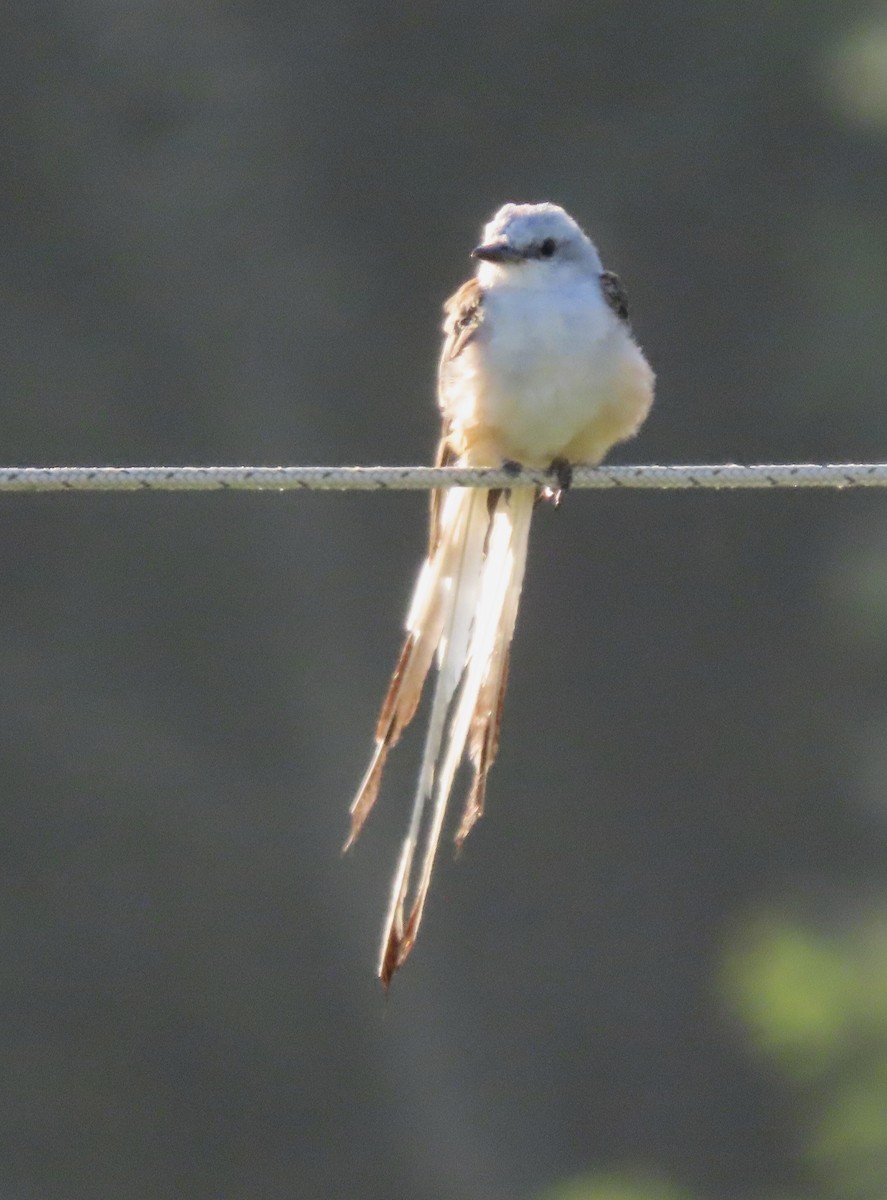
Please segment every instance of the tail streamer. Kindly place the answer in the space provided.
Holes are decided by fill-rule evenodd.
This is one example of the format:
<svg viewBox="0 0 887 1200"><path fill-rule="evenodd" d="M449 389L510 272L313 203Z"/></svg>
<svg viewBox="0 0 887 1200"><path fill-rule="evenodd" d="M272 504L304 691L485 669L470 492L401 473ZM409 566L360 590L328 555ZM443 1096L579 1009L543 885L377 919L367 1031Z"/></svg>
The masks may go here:
<svg viewBox="0 0 887 1200"><path fill-rule="evenodd" d="M493 490L454 488L447 493L440 508L438 530L418 578L407 620L407 636L377 722L375 751L351 809L351 827L345 849L355 841L377 797L387 756L416 712L431 664L437 656L437 677L412 815L394 879L377 972L385 988L406 960L414 944L422 916L454 778L466 752L473 769L473 778L455 840L460 846L483 811L487 776L496 756L509 657L526 563L527 545L535 498L533 489ZM424 833L424 852L416 870L416 852Z"/></svg>

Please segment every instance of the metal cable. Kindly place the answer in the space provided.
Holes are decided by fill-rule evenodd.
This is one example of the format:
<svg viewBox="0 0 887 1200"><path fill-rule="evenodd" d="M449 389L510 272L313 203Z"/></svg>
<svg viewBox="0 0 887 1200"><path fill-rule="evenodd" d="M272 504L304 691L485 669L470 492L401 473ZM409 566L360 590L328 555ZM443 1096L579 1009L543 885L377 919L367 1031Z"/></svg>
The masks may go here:
<svg viewBox="0 0 887 1200"><path fill-rule="evenodd" d="M544 470L408 466L400 467L354 467L169 466L158 467L0 467L0 492L97 491L186 491L231 489L248 491L323 490L421 490L435 487L470 486L483 488L556 485L552 475ZM572 479L573 488L622 489L850 488L887 486L887 463L870 464L652 465L629 466L575 467Z"/></svg>

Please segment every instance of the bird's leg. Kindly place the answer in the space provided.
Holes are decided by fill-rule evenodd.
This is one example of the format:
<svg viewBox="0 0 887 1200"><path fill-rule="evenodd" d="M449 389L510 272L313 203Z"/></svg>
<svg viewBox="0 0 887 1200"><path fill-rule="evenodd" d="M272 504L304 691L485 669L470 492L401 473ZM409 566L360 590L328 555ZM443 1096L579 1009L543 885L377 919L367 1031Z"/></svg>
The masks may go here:
<svg viewBox="0 0 887 1200"><path fill-rule="evenodd" d="M562 457L555 457L548 468L548 473L557 479L557 487L545 487L540 494L541 499L550 500L556 509L560 507L563 495L571 488L573 477L573 466L568 460Z"/></svg>
<svg viewBox="0 0 887 1200"><path fill-rule="evenodd" d="M566 458L558 457L552 460L548 472L556 477L558 484L558 491L563 492L568 491L572 485L573 479L573 466Z"/></svg>
<svg viewBox="0 0 887 1200"><path fill-rule="evenodd" d="M524 470L524 466L516 460L506 458L502 460L501 467L506 474L517 477ZM542 488L537 490L535 497L534 506L535 507L544 500L551 498L552 494L550 489L546 488ZM501 490L495 492L496 499L490 509L491 516ZM494 494L492 491L489 496L492 498Z"/></svg>

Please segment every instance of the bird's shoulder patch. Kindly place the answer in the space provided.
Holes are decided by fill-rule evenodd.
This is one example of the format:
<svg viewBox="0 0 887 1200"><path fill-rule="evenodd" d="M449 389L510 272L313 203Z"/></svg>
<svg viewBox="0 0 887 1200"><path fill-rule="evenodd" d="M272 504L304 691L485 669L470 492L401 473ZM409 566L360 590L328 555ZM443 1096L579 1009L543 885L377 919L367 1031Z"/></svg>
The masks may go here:
<svg viewBox="0 0 887 1200"><path fill-rule="evenodd" d="M476 279L471 277L446 301L444 308L445 316L444 331L447 336L444 354L444 358L455 359L475 335L483 320L483 291Z"/></svg>
<svg viewBox="0 0 887 1200"><path fill-rule="evenodd" d="M603 296L608 306L621 321L628 323L629 319L628 299L626 291L618 276L614 272L605 271L600 274L600 283Z"/></svg>

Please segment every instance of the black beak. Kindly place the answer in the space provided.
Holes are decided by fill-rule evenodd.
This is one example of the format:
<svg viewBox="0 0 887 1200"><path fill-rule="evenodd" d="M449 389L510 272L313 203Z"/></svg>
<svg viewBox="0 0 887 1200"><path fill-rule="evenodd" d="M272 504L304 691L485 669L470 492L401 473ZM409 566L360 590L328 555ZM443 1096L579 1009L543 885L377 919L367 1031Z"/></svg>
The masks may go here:
<svg viewBox="0 0 887 1200"><path fill-rule="evenodd" d="M501 263L515 260L519 257L505 239L480 245L471 250L471 257L480 260L493 263Z"/></svg>

